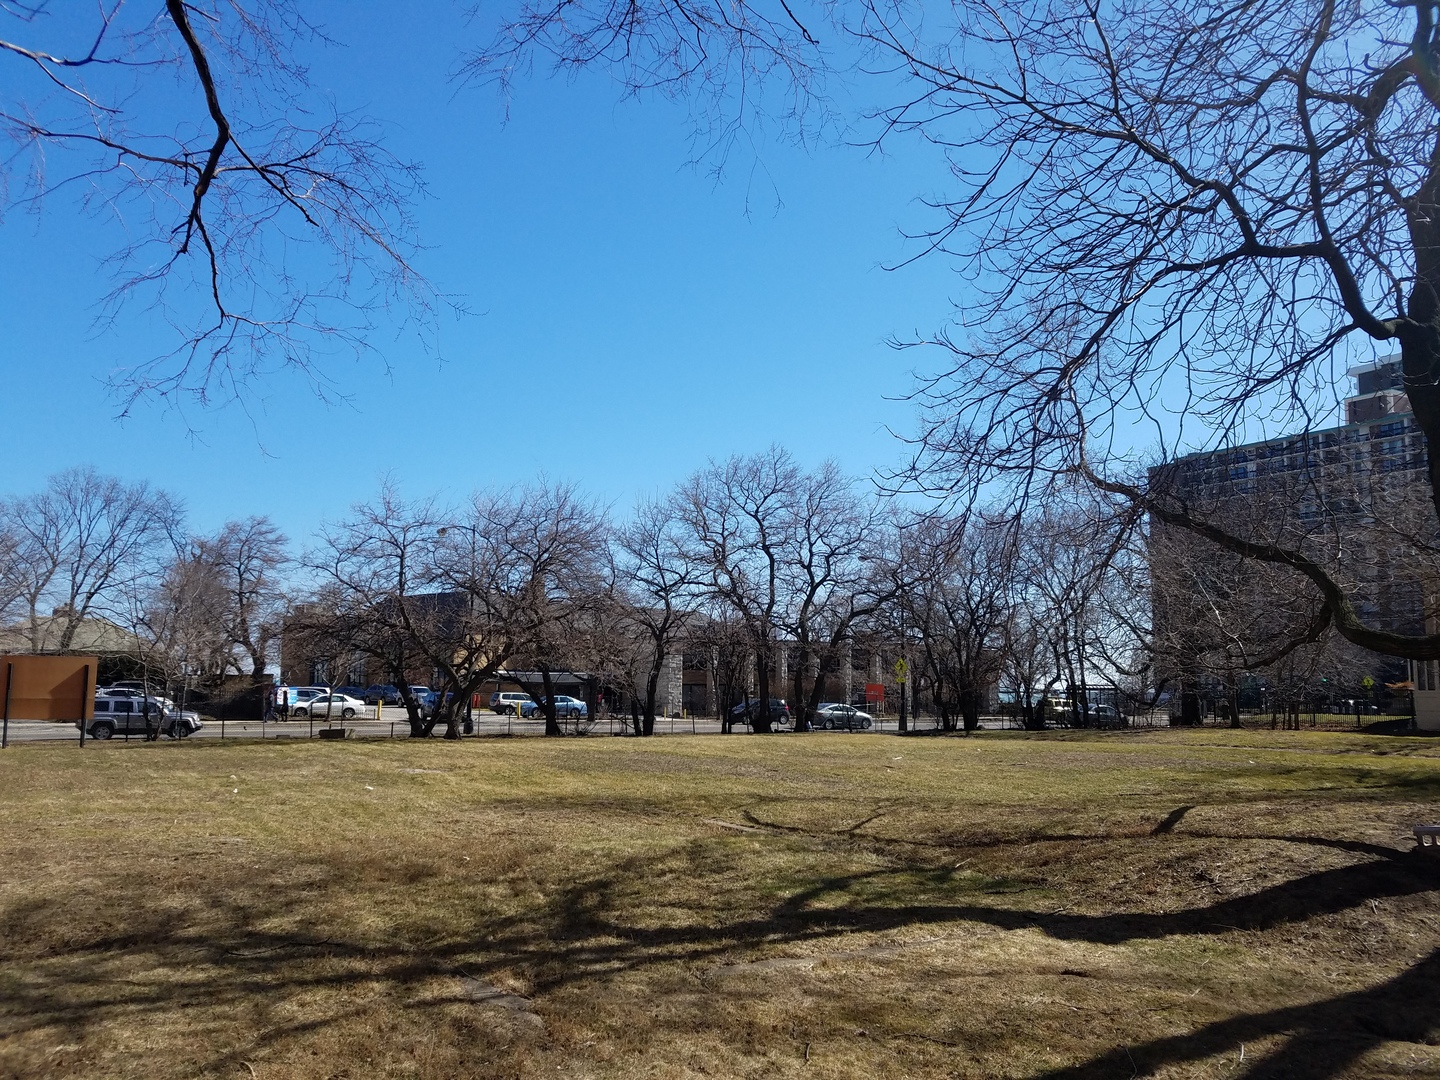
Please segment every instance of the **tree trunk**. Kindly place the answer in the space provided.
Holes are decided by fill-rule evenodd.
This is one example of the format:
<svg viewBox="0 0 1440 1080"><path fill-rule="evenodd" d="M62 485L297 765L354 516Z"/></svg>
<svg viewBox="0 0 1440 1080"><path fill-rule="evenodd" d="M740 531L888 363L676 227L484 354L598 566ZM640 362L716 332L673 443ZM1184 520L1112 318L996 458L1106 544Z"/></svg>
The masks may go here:
<svg viewBox="0 0 1440 1080"><path fill-rule="evenodd" d="M1178 726L1193 727L1201 726L1200 698L1194 683L1187 680L1181 686L1181 712Z"/></svg>
<svg viewBox="0 0 1440 1080"><path fill-rule="evenodd" d="M978 729L980 713L980 693L972 688L967 688L960 693L960 704L963 720L963 728L967 735Z"/></svg>
<svg viewBox="0 0 1440 1080"><path fill-rule="evenodd" d="M1027 704L1025 715L1025 729L1033 731L1041 731L1045 729L1046 723L1046 702L1043 697L1038 703L1031 702Z"/></svg>
<svg viewBox="0 0 1440 1080"><path fill-rule="evenodd" d="M811 721L824 696L827 679L824 670L818 670L808 698L802 702L802 715L795 718L795 731L809 731L813 729Z"/></svg>
<svg viewBox="0 0 1440 1080"><path fill-rule="evenodd" d="M772 721L770 710L770 671L765 648L761 648L757 665L757 679L759 687L759 695L757 707L751 721L752 733L771 733Z"/></svg>
<svg viewBox="0 0 1440 1080"><path fill-rule="evenodd" d="M1400 324L1397 335L1401 346L1403 384L1415 418L1425 435L1432 500L1440 513L1440 384L1436 381L1440 372L1440 225L1435 212L1440 195L1440 138L1432 149L1430 172L1421 188L1406 200L1407 221L1415 254L1415 277L1407 303L1408 320Z"/></svg>
<svg viewBox="0 0 1440 1080"><path fill-rule="evenodd" d="M823 673L818 670L815 682L811 689L811 693L807 694L804 687L805 671L809 664L810 652L808 645L801 643L792 679L791 705L794 730L798 732L810 730L809 718L813 713L813 705L819 703L819 698L814 696L816 692L823 692Z"/></svg>
<svg viewBox="0 0 1440 1080"><path fill-rule="evenodd" d="M586 680L586 703L588 716L598 724L600 710L596 679L592 677Z"/></svg>
<svg viewBox="0 0 1440 1080"><path fill-rule="evenodd" d="M558 723L554 699L553 682L548 667L542 667L541 674L542 678L543 698L541 708L545 718L545 733L547 737L563 735L563 731Z"/></svg>
<svg viewBox="0 0 1440 1080"><path fill-rule="evenodd" d="M658 653L647 678L645 704L643 716L643 731L638 732L645 736L653 736L656 714L656 703L658 695L658 684L663 666L664 658L663 653Z"/></svg>

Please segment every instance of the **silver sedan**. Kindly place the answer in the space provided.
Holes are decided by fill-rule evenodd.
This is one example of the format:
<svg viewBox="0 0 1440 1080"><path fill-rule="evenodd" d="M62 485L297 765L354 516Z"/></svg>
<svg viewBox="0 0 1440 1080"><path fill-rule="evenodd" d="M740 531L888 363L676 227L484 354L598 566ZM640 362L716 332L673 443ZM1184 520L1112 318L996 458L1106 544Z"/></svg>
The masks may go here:
<svg viewBox="0 0 1440 1080"><path fill-rule="evenodd" d="M816 709L814 725L827 730L836 729L869 729L873 723L873 719L870 715L851 706L838 703L821 703Z"/></svg>

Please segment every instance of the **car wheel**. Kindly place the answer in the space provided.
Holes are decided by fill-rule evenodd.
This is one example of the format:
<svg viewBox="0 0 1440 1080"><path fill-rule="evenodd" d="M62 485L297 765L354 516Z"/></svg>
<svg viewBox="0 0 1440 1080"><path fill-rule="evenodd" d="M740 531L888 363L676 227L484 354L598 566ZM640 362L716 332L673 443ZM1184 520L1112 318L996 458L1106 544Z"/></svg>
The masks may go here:
<svg viewBox="0 0 1440 1080"><path fill-rule="evenodd" d="M113 735L113 726L107 723L101 723L91 726L90 734L93 739L103 741L111 739Z"/></svg>
<svg viewBox="0 0 1440 1080"><path fill-rule="evenodd" d="M871 721L867 719L862 722L862 729L866 730L870 729L872 725Z"/></svg>
<svg viewBox="0 0 1440 1080"><path fill-rule="evenodd" d="M346 719L353 718L356 714L355 709L348 707L342 710L342 717Z"/></svg>
<svg viewBox="0 0 1440 1080"><path fill-rule="evenodd" d="M826 730L833 730L835 726L834 720L826 718L822 723L822 728Z"/></svg>
<svg viewBox="0 0 1440 1080"><path fill-rule="evenodd" d="M307 709L303 707L297 707L292 710L292 715L298 717L304 717L308 715Z"/></svg>

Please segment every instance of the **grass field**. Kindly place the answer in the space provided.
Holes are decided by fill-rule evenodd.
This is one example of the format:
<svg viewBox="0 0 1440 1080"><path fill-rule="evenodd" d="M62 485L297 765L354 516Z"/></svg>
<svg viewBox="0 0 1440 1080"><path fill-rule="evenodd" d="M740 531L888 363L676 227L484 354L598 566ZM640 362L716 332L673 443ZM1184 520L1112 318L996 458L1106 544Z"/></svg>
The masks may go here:
<svg viewBox="0 0 1440 1080"><path fill-rule="evenodd" d="M1440 861L1411 853L1410 826L1440 819L1440 742L1324 733L1214 731L921 738L846 735L425 742L26 746L0 754L0 1077L318 1077L1380 1077L1440 1074Z"/></svg>

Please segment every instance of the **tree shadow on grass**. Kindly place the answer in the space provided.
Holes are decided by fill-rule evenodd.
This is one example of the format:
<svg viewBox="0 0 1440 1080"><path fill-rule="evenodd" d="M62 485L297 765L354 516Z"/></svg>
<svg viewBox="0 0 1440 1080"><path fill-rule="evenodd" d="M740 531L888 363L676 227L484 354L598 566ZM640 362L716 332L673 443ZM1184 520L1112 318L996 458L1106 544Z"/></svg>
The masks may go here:
<svg viewBox="0 0 1440 1080"><path fill-rule="evenodd" d="M855 888L917 874L936 874L932 867L885 868L821 879L751 918L671 927L639 928L611 918L610 892L626 888L626 873L575 885L556 901L547 919L551 955L522 936L498 939L507 953L529 953L553 961L545 965L556 985L594 970L615 970L646 962L648 957L697 962L754 947L815 941L855 933L874 933L942 923L973 922L1008 930L1037 930L1055 939L1110 945L1182 935L1209 935L1235 931L1262 931L1352 909L1372 901L1416 895L1440 889L1440 871L1422 856L1390 852L1394 856L1306 874L1258 891L1198 907L1163 913L1138 912L1091 915L973 903L907 904L865 904L846 900Z"/></svg>
<svg viewBox="0 0 1440 1080"><path fill-rule="evenodd" d="M1351 865L1304 874L1250 894L1173 912L1084 915L1009 906L983 878L965 888L965 902L918 902L917 888L928 890L954 871L897 859L887 867L817 879L772 903L735 914L722 892L715 840L695 839L662 856L634 856L559 891L529 909L507 914L488 912L481 894L466 902L443 940L422 943L385 940L340 926L305 934L269 928L309 925L327 891L352 887L355 877L343 860L314 861L306 888L280 887L238 902L220 880L188 913L155 911L145 903L145 884L136 881L124 928L78 932L61 950L37 950L28 943L54 936L66 913L82 910L79 897L35 897L0 913L0 1039L52 1027L78 1039L92 1026L115 1018L137 1022L170 1010L243 1008L298 992L379 984L393 1000L442 975L494 978L501 972L524 971L543 1011L545 993L657 965L733 963L763 950L916 927L970 922L1104 945L1167 937L1268 929L1346 911L1377 899L1411 896L1440 889L1438 868L1425 857L1360 843L1313 837L1255 837L1336 848L1371 857ZM1433 956L1388 984L1327 1002L1217 1022L1194 1033L1117 1050L1052 1078L1131 1075L1129 1063L1183 1061L1208 1056L1239 1042L1295 1030L1295 1039L1253 1068L1252 1076L1333 1077L1306 1063L1343 1050L1348 1062L1386 1038L1429 1037L1440 980L1440 960ZM715 883L713 896L702 890L689 918L674 924L642 925L635 919L659 870ZM309 1017L292 1030L278 1015L265 1022L251 1047L315 1029L336 1018ZM235 1060L226 1051L211 1064Z"/></svg>
<svg viewBox="0 0 1440 1080"><path fill-rule="evenodd" d="M1391 980L1373 987L1306 1005L1291 1006L1217 1021L1189 1033L1116 1048L1083 1063L1041 1074L1034 1080L1108 1080L1118 1077L1150 1075L1165 1066L1198 1061L1225 1053L1238 1064L1242 1045L1281 1036L1285 1040L1278 1048L1259 1057L1245 1071L1232 1074L1250 1080L1326 1080L1343 1075L1363 1055L1388 1041L1433 1044L1440 1033L1440 953L1439 949Z"/></svg>

